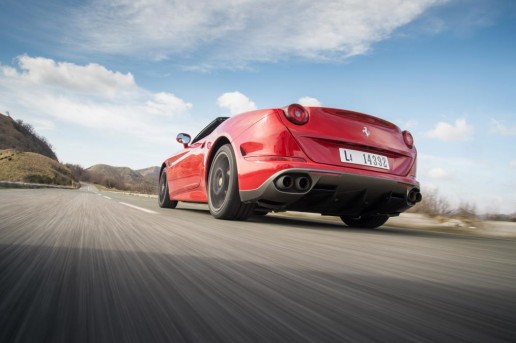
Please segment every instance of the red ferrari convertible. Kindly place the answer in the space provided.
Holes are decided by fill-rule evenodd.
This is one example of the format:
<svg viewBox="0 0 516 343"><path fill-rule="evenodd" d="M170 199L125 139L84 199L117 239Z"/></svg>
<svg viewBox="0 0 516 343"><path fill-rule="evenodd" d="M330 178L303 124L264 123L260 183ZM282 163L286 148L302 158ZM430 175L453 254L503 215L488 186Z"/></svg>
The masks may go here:
<svg viewBox="0 0 516 343"><path fill-rule="evenodd" d="M318 107L303 107L297 103L284 108L260 110L244 113L230 118L218 117L206 127L192 140L189 134L180 133L176 140L185 147L182 151L164 161L161 167L159 201L161 207L174 208L179 201L209 204L210 212L216 219L243 220L254 214L261 215L271 211L294 211L318 213L325 215L339 216L346 224L353 227L374 228L381 226L392 216L396 216L422 200L419 184L416 180L416 158L417 154L412 135L389 122L372 116L347 110Z"/></svg>

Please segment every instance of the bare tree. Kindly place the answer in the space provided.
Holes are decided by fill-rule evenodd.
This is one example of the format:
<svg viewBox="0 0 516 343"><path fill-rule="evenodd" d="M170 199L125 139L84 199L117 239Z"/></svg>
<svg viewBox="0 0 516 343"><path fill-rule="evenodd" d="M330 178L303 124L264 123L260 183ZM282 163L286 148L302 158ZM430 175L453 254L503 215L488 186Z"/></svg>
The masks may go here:
<svg viewBox="0 0 516 343"><path fill-rule="evenodd" d="M440 196L438 190L426 190L423 196L423 200L415 206L409 210L409 212L420 213L426 214L430 216L450 216L453 212L450 204L444 197Z"/></svg>

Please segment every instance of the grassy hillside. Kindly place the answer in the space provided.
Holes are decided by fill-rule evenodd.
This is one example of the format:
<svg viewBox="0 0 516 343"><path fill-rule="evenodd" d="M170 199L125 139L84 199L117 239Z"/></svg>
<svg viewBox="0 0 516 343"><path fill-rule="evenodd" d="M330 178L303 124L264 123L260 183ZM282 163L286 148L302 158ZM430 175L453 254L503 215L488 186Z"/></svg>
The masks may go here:
<svg viewBox="0 0 516 343"><path fill-rule="evenodd" d="M0 180L5 181L13 181L71 186L75 184L71 172L68 168L56 161L46 156L31 152L23 152L13 149L0 150Z"/></svg>
<svg viewBox="0 0 516 343"><path fill-rule="evenodd" d="M57 161L56 155L52 149L51 145L47 142L45 138L38 135L30 124L26 123L21 120L16 121L11 117L0 114L0 150L5 149L15 149L20 151L37 153L48 157Z"/></svg>

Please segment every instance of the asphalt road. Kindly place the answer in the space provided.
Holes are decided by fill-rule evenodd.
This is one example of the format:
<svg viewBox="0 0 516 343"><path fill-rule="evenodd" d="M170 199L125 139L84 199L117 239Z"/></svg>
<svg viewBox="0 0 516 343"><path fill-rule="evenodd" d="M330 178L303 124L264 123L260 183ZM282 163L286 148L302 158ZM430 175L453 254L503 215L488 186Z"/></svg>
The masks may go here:
<svg viewBox="0 0 516 343"><path fill-rule="evenodd" d="M0 189L0 342L306 342L408 341L445 342L491 342L516 340L516 241L382 227L374 231L350 229L336 222L267 216L253 218L246 222L215 221L203 207L182 205L176 210L161 210L153 199L99 192L92 186L78 190L41 189L37 190Z"/></svg>

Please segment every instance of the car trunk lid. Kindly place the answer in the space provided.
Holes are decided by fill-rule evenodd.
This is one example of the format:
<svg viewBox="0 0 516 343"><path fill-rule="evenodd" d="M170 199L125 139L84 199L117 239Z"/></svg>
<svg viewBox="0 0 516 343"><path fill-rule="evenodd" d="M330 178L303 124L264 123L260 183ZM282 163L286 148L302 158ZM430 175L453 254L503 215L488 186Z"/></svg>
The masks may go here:
<svg viewBox="0 0 516 343"><path fill-rule="evenodd" d="M405 176L410 172L415 156L415 149L407 146L404 141L401 130L395 125L385 120L362 113L339 109L308 107L310 118L307 124L301 125L292 124L286 118L282 118L292 134L296 139L308 158L318 163L368 170ZM344 151L364 152L364 156L354 156L367 161L368 157L378 158L386 156L388 168L371 165L364 165L346 162L344 155Z"/></svg>

